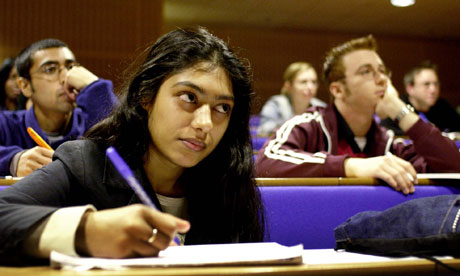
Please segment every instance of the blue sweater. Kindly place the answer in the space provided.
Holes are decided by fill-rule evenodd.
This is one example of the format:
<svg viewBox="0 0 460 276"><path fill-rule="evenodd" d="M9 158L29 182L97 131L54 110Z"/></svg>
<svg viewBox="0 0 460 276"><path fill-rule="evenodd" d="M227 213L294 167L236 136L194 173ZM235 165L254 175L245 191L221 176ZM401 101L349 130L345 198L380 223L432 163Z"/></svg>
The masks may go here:
<svg viewBox="0 0 460 276"><path fill-rule="evenodd" d="M47 137L40 127L36 119L33 107L27 110L11 111L0 111L0 176L10 175L10 163L15 154L26 149L32 148L38 145L30 138L27 132L27 127L32 127L54 150L63 143L70 140L74 140L80 137L92 126L99 121L107 116L112 110L114 106L118 101L116 97L113 93L113 86L111 81L101 79L92 83L83 89L78 96L76 101L77 105L72 114L70 130L65 134L62 139L50 143Z"/></svg>

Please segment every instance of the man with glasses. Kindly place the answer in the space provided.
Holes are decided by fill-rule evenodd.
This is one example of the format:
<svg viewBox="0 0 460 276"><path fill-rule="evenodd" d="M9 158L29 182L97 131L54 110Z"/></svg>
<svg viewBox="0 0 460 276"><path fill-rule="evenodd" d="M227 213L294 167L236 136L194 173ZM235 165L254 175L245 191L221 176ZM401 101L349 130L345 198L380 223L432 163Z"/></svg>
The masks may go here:
<svg viewBox="0 0 460 276"><path fill-rule="evenodd" d="M46 39L35 42L20 52L16 60L16 65L19 76L17 82L23 94L32 101L32 107L27 110L0 113L0 175L25 176L51 162L54 151L38 146L26 131L29 126L33 129L54 149L66 141L79 138L94 124L108 115L117 100L113 92L113 87L110 81L100 79L92 73L77 63L74 55L65 43L56 39Z"/></svg>
<svg viewBox="0 0 460 276"><path fill-rule="evenodd" d="M323 67L323 77L333 97L333 104L325 108L313 108L301 115L296 116L284 123L259 152L256 161L256 176L261 177L373 177L383 180L395 189L406 194L414 192L414 186L417 182L416 173L429 172L460 172L460 154L454 143L447 138L443 137L437 128L423 121L413 112L413 108L402 101L389 79L390 75L377 52L377 43L371 35L346 42L334 48L327 53ZM394 141L392 135L379 126L374 119L374 112L381 117L391 117L415 143L408 145Z"/></svg>
<svg viewBox="0 0 460 276"><path fill-rule="evenodd" d="M407 94L406 94L401 97L404 102L411 105L415 108L415 112L420 115L421 118L434 124L443 132L456 132L460 131L460 117L455 110L446 100L439 98L440 92L440 83L438 77L438 73L437 66L428 61L424 61L407 72L404 77L404 83ZM381 121L381 125L394 131L396 135L404 135L404 132L390 119L385 119Z"/></svg>

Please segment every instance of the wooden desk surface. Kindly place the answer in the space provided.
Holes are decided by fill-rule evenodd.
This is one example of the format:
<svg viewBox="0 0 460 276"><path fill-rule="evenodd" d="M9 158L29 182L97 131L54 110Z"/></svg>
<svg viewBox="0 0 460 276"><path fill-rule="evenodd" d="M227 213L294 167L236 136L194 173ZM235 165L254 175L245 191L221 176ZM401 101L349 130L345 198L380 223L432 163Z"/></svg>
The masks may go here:
<svg viewBox="0 0 460 276"><path fill-rule="evenodd" d="M5 178L0 178L0 186L8 186L13 184L23 178L21 177L9 177Z"/></svg>
<svg viewBox="0 0 460 276"><path fill-rule="evenodd" d="M380 181L374 178L359 178L337 177L326 177L322 178L318 177L319 178L256 178L256 182L258 186L342 186L377 185L386 185ZM418 179L418 185L433 185L438 183L429 179Z"/></svg>
<svg viewBox="0 0 460 276"><path fill-rule="evenodd" d="M240 266L218 267L186 267L154 268L136 268L117 271L112 271L94 270L82 272L59 270L55 270L46 266L17 268L7 267L0 267L0 275L5 276L13 275L26 276L93 276L108 275L121 276L152 275L158 276L213 275L268 275L272 276L277 275L346 275L446 275L449 271L427 260L419 259L419 260L370 263L335 264L321 265L309 265L305 264L301 265L277 266ZM460 269L460 259L453 259L449 260L443 260L443 262L457 269Z"/></svg>
<svg viewBox="0 0 460 276"><path fill-rule="evenodd" d="M336 177L326 177L322 178L318 177L319 178L256 178L256 182L258 186L325 186L336 186L359 185L384 185L380 181L374 178L358 178ZM22 178L13 177L15 178L6 178L0 179L0 186L8 186L13 184ZM419 179L418 185L433 185L438 182L428 179Z"/></svg>

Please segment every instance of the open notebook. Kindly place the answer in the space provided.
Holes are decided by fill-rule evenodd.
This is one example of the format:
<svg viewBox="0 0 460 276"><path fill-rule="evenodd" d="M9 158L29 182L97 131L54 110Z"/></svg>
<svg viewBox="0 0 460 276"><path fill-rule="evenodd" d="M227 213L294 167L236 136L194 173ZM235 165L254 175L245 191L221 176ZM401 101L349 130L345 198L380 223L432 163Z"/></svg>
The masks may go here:
<svg viewBox="0 0 460 276"><path fill-rule="evenodd" d="M76 257L70 256L53 251L50 258L52 268L60 268L78 270L87 270L95 268L113 270L128 267L158 267L181 266L192 266L259 265L288 264L302 264L303 245L299 245L290 247L283 246L276 243L242 243L240 244L224 244L202 245L176 246L170 247L160 253L158 257L135 258L125 259L114 259L83 257Z"/></svg>

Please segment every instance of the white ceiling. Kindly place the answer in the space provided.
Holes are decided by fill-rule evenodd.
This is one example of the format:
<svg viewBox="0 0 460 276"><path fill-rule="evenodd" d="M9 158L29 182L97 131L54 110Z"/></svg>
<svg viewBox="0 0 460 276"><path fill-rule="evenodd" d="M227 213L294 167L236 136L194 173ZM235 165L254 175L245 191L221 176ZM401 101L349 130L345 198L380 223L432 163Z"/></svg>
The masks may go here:
<svg viewBox="0 0 460 276"><path fill-rule="evenodd" d="M367 33L402 36L450 39L460 39L460 0L418 0L414 6L403 8L392 7L389 0L164 0L164 15L165 25L174 25L179 26L200 24L201 25L240 26L307 29L314 31L328 31L350 33Z"/></svg>

